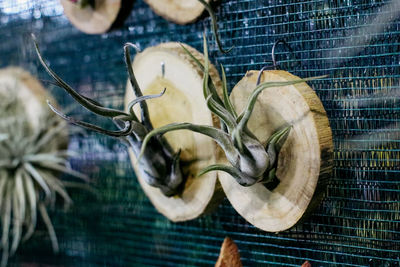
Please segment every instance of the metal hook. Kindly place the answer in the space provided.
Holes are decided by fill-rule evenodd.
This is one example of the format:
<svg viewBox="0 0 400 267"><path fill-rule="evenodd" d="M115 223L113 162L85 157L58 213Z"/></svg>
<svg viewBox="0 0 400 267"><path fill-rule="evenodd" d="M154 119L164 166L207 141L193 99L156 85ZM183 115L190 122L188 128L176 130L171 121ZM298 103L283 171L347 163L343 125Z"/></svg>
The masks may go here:
<svg viewBox="0 0 400 267"><path fill-rule="evenodd" d="M278 70L279 65L276 60L275 50L278 44L282 44L286 47L287 47L290 52L293 53L294 53L293 49L290 46L286 41L281 39L275 42L272 48L271 55L272 61L272 65L267 65L262 68L259 72L256 85L259 85L261 81L261 76L264 71L269 68L276 70ZM296 58L297 60L297 57Z"/></svg>
<svg viewBox="0 0 400 267"><path fill-rule="evenodd" d="M290 52L293 53L294 53L293 49L290 46L286 41L281 39L275 42L272 48L271 55L273 66L276 71L278 68L278 63L276 61L275 50L277 45L281 43L282 44L286 47L287 47Z"/></svg>
<svg viewBox="0 0 400 267"><path fill-rule="evenodd" d="M161 68L162 78L166 77L165 76L165 63L163 60L161 63Z"/></svg>

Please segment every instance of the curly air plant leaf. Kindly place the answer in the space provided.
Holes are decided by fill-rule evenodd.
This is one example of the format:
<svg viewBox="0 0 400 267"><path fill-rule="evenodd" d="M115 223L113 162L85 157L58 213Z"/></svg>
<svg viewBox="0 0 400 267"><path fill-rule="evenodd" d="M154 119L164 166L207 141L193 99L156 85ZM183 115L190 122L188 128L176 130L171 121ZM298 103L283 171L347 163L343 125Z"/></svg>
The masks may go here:
<svg viewBox="0 0 400 267"><path fill-rule="evenodd" d="M213 34L219 50L221 53L226 54L230 52L234 47L232 47L227 50L224 49L218 32L218 23L217 18L214 11L212 7L209 3L204 0L198 0L204 7L206 9L210 16L211 20L211 25Z"/></svg>
<svg viewBox="0 0 400 267"><path fill-rule="evenodd" d="M189 55L204 72L203 87L204 97L207 101L208 108L221 120L221 129L203 125L196 125L189 123L177 123L171 124L155 129L148 134L144 140L142 148L141 154L145 154L147 150L147 145L151 142L153 137L158 138L167 132L185 129L200 133L210 137L216 141L223 150L231 166L228 166L220 164L212 165L202 170L198 175L217 170L227 172L236 179L238 183L244 186L250 186L258 182L269 182L274 178L274 174L277 163L277 156L292 127L289 125L275 132L269 139L266 147L248 130L247 125L256 103L257 98L261 92L269 88L281 86L286 86L304 82L319 78L319 77L300 79L288 82L269 82L258 84L249 98L245 109L241 114L237 114L228 96L227 83L224 69L221 64L221 70L223 79L223 98L221 99L218 95L215 87L209 75L209 64L207 43L204 36L204 65L199 61L183 46L184 51Z"/></svg>
<svg viewBox="0 0 400 267"><path fill-rule="evenodd" d="M111 118L119 130L115 131L104 129L92 124L71 118L63 114L49 103L50 108L61 117L67 121L78 126L104 134L112 137L116 137L131 147L134 153L138 156L140 152L144 138L153 128L150 118L146 100L159 97L164 94L165 88L159 95L153 95L143 96L133 72L129 48L132 47L138 51L137 47L128 42L124 47L125 62L128 70L129 77L134 93L137 98L130 103L128 109L128 113L118 110L105 107L95 101L80 94L73 89L56 74L45 62L40 52L38 45L35 40L35 46L37 54L42 65L50 75L56 81L56 85L62 88L76 100L81 105L90 111L96 114L107 118ZM146 151L138 162L142 176L149 185L159 188L165 196L172 196L178 194L182 189L184 181L180 164L180 151L175 153L165 139L161 136L151 140L148 144ZM136 104L140 104L141 114L141 119L139 120L132 109Z"/></svg>
<svg viewBox="0 0 400 267"><path fill-rule="evenodd" d="M89 181L87 177L68 168L67 158L72 154L64 150L67 138L67 124L49 112L40 114L39 125L33 127L30 120L27 116L25 108L26 104L17 94L18 89L1 84L0 93L0 206L1 239L0 250L2 254L0 266L3 267L7 265L8 257L15 253L20 243L30 238L35 231L38 211L47 229L52 243L54 252L58 252L58 244L55 232L47 211L47 206L54 206L58 194L63 200L66 207L73 203L66 190L69 183L77 186L85 185L71 181L67 183L57 177L60 172L68 174L79 180Z"/></svg>

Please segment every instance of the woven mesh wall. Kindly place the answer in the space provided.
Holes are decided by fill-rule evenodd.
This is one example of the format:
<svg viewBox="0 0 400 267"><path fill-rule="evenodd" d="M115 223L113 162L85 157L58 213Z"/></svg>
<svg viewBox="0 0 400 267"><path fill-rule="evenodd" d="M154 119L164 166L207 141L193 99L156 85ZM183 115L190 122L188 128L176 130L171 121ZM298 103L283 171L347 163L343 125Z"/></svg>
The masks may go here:
<svg viewBox="0 0 400 267"><path fill-rule="evenodd" d="M400 240L400 163L400 93L398 84L400 75L400 26L398 1L366 0L309 1L285 0L242 0L222 1L217 9L222 38L226 47L236 45L231 54L222 55L218 52L208 29L210 21L207 15L192 25L180 26L168 22L154 14L142 0L137 0L130 15L121 29L106 34L94 36L85 35L70 25L57 0L0 0L0 66L19 65L43 79L49 79L35 57L30 37L31 31L37 34L43 52L54 70L81 92L109 106L121 107L127 76L123 62L122 45L129 40L143 48L166 41L179 41L187 43L201 50L201 35L205 28L211 44L211 57L214 63L224 63L231 89L249 69L259 69L269 60L272 44L279 39L285 39L294 50L292 54L279 47L277 54L282 68L303 77L328 74L329 78L311 83L326 108L333 131L335 152L334 173L328 185L326 197L316 211L300 225L279 234L267 233L257 230L238 215L226 200L214 213L186 223L172 223L156 212L136 181L125 148L114 140L92 133L86 135L76 134L71 137L70 149L80 152L78 156L70 160L73 167L89 175L99 192L99 198L79 189L71 192L76 204L69 212L55 211L51 214L55 225L61 249L60 255L54 257L43 224L33 239L23 245L12 263L16 265L33 262L61 266L199 266L215 264L223 237L229 236L237 242L245 266L299 266L307 259L316 266L400 266ZM74 102L60 90L48 86L65 108ZM77 108L74 113L105 126L111 126L110 122L100 120Z"/></svg>

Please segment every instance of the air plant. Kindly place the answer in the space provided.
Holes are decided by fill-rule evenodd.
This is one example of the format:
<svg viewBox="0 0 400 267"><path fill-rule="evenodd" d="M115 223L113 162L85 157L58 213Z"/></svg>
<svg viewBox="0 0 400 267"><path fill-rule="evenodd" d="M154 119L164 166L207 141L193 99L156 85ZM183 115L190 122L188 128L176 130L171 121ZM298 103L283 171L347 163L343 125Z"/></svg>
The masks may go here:
<svg viewBox="0 0 400 267"><path fill-rule="evenodd" d="M146 100L159 97L165 93L165 88L160 94L143 96L140 88L133 72L130 53L130 47L134 47L138 53L138 47L130 43L125 44L124 51L125 61L133 91L137 98L128 105L128 113L115 109L105 107L93 100L80 94L73 89L54 72L45 62L40 52L37 42L34 41L37 54L42 65L54 80L56 85L62 88L76 100L81 105L95 114L112 119L114 123L120 130L114 131L108 130L87 122L77 120L63 114L48 102L51 109L58 115L67 121L78 126L112 137L117 138L127 145L131 147L135 155L138 156L140 152L144 138L153 128L150 118ZM185 182L181 167L180 151L174 152L170 145L164 138L160 136L147 143L147 148L138 162L141 175L149 185L159 188L165 196L172 196L180 193ZM133 108L136 104L140 104L141 114L141 120L135 114Z"/></svg>
<svg viewBox="0 0 400 267"><path fill-rule="evenodd" d="M286 82L270 82L260 83L260 76L257 85L249 98L246 106L242 113L238 114L230 100L228 95L227 82L224 68L221 64L223 87L223 98L221 99L218 94L215 86L209 76L208 46L204 35L204 65L198 60L183 46L184 51L195 61L199 68L203 70L204 74L203 85L203 93L209 109L220 119L221 125L220 129L210 126L187 123L174 123L152 130L145 138L142 146L141 155L146 153L148 143L152 142L153 137L158 138L168 132L184 129L203 134L212 138L223 150L231 166L220 164L211 165L200 171L199 176L211 171L223 171L229 173L241 185L246 186L250 186L258 182L268 183L276 179L275 174L279 152L291 129L291 125L287 125L277 131L270 137L265 146L255 137L247 127L247 124L250 118L258 97L261 92L269 88L291 85L308 81L319 77L302 79Z"/></svg>
<svg viewBox="0 0 400 267"><path fill-rule="evenodd" d="M15 253L20 243L29 239L35 231L37 220L37 213L39 213L48 231L54 252L58 251L57 237L46 208L54 205L57 195L62 198L66 207L73 203L66 190L66 183L57 177L59 173L65 173L71 175L80 180L88 181L87 177L67 167L67 158L70 154L65 150L67 137L67 124L49 112L40 115L39 124L34 127L26 114L25 106L29 103L24 103L22 99L18 97L16 87L0 87L0 205L1 235L0 252L2 250L1 267L6 266L9 256Z"/></svg>

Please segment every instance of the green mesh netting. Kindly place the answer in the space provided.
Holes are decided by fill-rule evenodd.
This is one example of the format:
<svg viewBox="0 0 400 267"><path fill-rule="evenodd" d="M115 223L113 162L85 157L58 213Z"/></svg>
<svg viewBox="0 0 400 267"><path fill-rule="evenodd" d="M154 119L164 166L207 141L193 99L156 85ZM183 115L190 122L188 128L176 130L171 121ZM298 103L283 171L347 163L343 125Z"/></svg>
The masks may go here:
<svg viewBox="0 0 400 267"><path fill-rule="evenodd" d="M241 0L223 1L216 7L224 47L236 46L231 54L223 55L218 52L209 30L210 20L207 15L192 25L180 26L168 22L154 14L142 0L136 1L130 15L121 29L105 34L92 36L81 33L68 22L58 0L0 0L0 66L18 65L46 80L50 79L39 64L34 52L30 37L31 31L37 35L44 55L49 61L52 68L82 93L108 106L121 107L127 77L122 55L122 45L129 40L143 48L167 41L179 41L187 43L201 50L201 36L205 28L210 42L211 60L225 65L231 89L249 69L259 69L269 60L272 44L279 39L285 39L293 49L293 54L279 46L277 53L281 68L303 77L328 74L329 78L311 83L326 108L333 131L335 156L333 176L329 183L324 201L302 224L280 234L266 233L258 230L242 219L226 200L214 213L186 223L171 223L156 211L143 193L135 178L125 148L115 140L95 134L73 134L69 148L80 155L69 160L74 168L88 174L93 180L99 192L98 198L78 189L71 192L76 204L69 212L55 211L52 215L61 248L61 254L54 257L44 226L39 224L39 230L33 239L25 243L11 261L11 265L35 263L60 266L198 266L215 264L224 236L229 236L237 242L245 266L299 266L307 259L315 266L400 266L400 242L400 93L399 89L400 67L400 9L398 1L364 0L310 1L284 0ZM65 108L74 102L60 90L49 85L49 89ZM105 126L112 126L110 122L99 121L81 109L76 109L73 114L81 114L85 120L95 120Z"/></svg>

